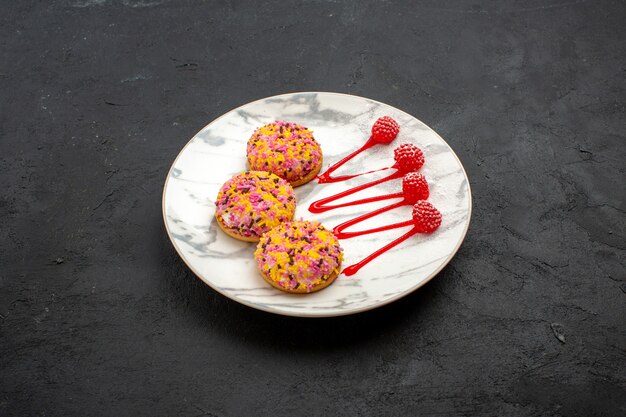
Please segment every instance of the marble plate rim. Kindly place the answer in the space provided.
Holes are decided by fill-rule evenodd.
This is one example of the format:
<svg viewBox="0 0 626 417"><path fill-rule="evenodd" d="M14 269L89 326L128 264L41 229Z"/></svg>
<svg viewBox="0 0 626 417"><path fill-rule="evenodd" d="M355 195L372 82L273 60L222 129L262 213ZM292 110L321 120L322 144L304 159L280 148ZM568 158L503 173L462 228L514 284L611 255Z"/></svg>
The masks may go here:
<svg viewBox="0 0 626 417"><path fill-rule="evenodd" d="M163 188L161 203L162 203L162 216L168 238L179 256L190 270L203 282L215 291L233 301L254 309L285 316L312 318L335 317L357 314L379 308L392 303L412 293L429 282L445 268L454 257L460 248L466 237L471 221L473 207L471 185L466 171L459 157L445 139L436 131L416 117L396 107L380 101L365 97L351 94L323 91L300 91L280 94L257 99L240 105L227 111L204 126L194 134L180 150L168 170ZM396 295L375 304L344 310L331 312L307 311L288 311L280 310L233 297L212 284L209 280L204 278L185 257L175 242L169 229L166 215L165 198L171 174L178 160L197 135L224 117L243 107L267 100L288 96L299 95L302 94L318 94L344 96L370 101L390 107L397 111L417 120L426 126L442 140L458 163L466 179L468 196L468 212L466 224L460 238L449 255L438 268L414 286Z"/></svg>

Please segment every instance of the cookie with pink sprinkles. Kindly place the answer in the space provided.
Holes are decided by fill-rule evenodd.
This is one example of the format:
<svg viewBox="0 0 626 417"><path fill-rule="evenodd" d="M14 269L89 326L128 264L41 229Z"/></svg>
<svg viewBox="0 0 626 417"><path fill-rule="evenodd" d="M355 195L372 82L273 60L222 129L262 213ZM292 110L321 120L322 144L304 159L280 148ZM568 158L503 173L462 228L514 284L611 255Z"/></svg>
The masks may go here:
<svg viewBox="0 0 626 417"><path fill-rule="evenodd" d="M296 198L292 186L285 180L271 173L263 171L248 171L236 175L224 183L217 195L215 217L220 228L231 237L244 241L257 242L263 234L279 224L292 220L296 206Z"/></svg>
<svg viewBox="0 0 626 417"><path fill-rule="evenodd" d="M257 128L247 143L247 157L250 170L261 170L271 172L288 181L294 187L302 185L312 180L320 171L322 164L322 151L320 146L313 136L312 131L298 124L284 121L276 121Z"/></svg>
<svg viewBox="0 0 626 417"><path fill-rule="evenodd" d="M332 284L339 274L343 258L343 250L334 234L318 222L300 220L281 224L262 235L255 252L255 257L261 276L271 285L280 290L291 293L308 293L318 291Z"/></svg>

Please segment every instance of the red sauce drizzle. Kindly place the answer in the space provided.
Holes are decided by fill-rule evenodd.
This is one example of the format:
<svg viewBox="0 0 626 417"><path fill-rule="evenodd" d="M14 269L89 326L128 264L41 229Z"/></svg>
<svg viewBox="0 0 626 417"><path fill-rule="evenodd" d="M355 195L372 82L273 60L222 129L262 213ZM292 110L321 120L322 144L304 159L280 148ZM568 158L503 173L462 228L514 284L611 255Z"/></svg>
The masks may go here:
<svg viewBox="0 0 626 417"><path fill-rule="evenodd" d="M347 267L342 272L347 276L351 276L355 274L364 266L382 254L408 239L419 232L418 228L415 227L402 236L374 252L357 263ZM388 230L388 229L412 225L413 220L373 229L362 234L371 233L377 231Z"/></svg>
<svg viewBox="0 0 626 417"><path fill-rule="evenodd" d="M364 151L378 144L377 142L370 138L363 146L331 166L323 173L317 176L318 183L331 183L343 181L360 176L385 170L396 167L395 166L383 168L356 174L345 175L333 177L331 174L336 170L353 158Z"/></svg>
<svg viewBox="0 0 626 417"><path fill-rule="evenodd" d="M336 177L332 177L331 174L340 167L347 162L359 154L368 149L374 146L376 143L370 138L363 146L334 164L329 167L324 173L320 174L317 178L319 183L328 183L337 182L345 180L355 177L359 175L347 175Z"/></svg>
<svg viewBox="0 0 626 417"><path fill-rule="evenodd" d="M414 205L418 201L427 199L430 193L427 181L424 176L415 172L412 172L405 175L402 182L402 192L358 200L351 203L347 203L344 205L352 205L368 203L368 202L401 197L402 200L385 207L380 208L370 213L367 213L345 222L337 226L333 229L333 233L339 238L347 238L364 234L366 232L344 232L345 229L366 220L383 213L394 209L403 205ZM376 231L388 230L389 229L370 229ZM371 231L366 233L373 233Z"/></svg>
<svg viewBox="0 0 626 417"><path fill-rule="evenodd" d="M380 227L356 232L344 232L345 229L356 224L374 217L378 215L406 204L405 200L404 200L362 215L347 221L337 226L333 229L333 234L339 239L345 239L349 238L391 229L398 227L403 227L405 222L400 226L393 225ZM408 224L411 224L410 220Z"/></svg>
<svg viewBox="0 0 626 417"><path fill-rule="evenodd" d="M309 211L312 213L320 213L337 208L342 207L350 206L392 198L396 196L395 194L384 196L373 197L346 203L335 205L327 205L330 203L342 198L353 194L357 192L388 181L402 177L404 173L397 171L390 175L352 188L334 195L313 202L309 207Z"/></svg>
<svg viewBox="0 0 626 417"><path fill-rule="evenodd" d="M379 143L390 143L388 142L377 142L372 135L363 146L329 167L326 171L317 177L319 183L332 183L346 180L363 175L392 168L398 171L385 177L360 185L314 202L309 207L309 211L313 213L320 213L338 208L363 204L395 198L402 198L402 200L347 221L335 227L332 231L338 239L346 239L358 236L390 230L403 227L414 226L410 231L369 255L356 264L347 267L341 272L347 276L353 276L364 266L379 256L408 239L421 231L413 219L401 222L354 232L345 232L344 230L356 224L406 204L413 204L410 194L406 194L403 183L403 192L365 198L349 202L331 205L335 201L376 185L395 179L401 178L408 172L414 172L421 167L424 161L421 150L413 145L401 145L400 150L394 150L395 164L389 167L367 172L333 177L332 173L354 157ZM427 191L425 198L429 197ZM413 147L417 152L410 148Z"/></svg>
<svg viewBox="0 0 626 417"><path fill-rule="evenodd" d="M329 183L347 180L359 176L388 169L389 167L357 174L346 175L334 177L331 174L344 164L364 151L378 144L388 144L396 138L399 132L400 128L396 121L388 116L383 116L376 120L372 127L372 132L369 138L363 146L331 166L323 173L317 177L319 183Z"/></svg>
<svg viewBox="0 0 626 417"><path fill-rule="evenodd" d="M352 232L344 232L345 229L356 224L406 204L411 204L403 199L403 200L385 207L370 212L345 222L335 227L332 231L338 239L345 239L395 229L414 225L414 221L410 220L369 229ZM343 272L347 277L353 275L365 265L390 249L394 247L418 232L418 230L415 226L411 231L368 256L359 262L344 269Z"/></svg>
<svg viewBox="0 0 626 417"><path fill-rule="evenodd" d="M339 239L344 239L415 225L415 221L411 220L354 232L345 232L347 228L386 212L405 205L411 205L421 198L428 198L429 191L425 178L421 175L413 172L406 175L403 179L403 191L398 193L384 195L365 198L341 204L327 205L336 200L381 183L404 176L403 172L399 168L398 171L388 176L350 189L317 201L311 204L309 211L319 213L337 208L362 204L394 198L402 198L402 200L354 218L336 226L333 230L334 235ZM347 276L354 275L364 266L379 256L421 231L416 225L410 231L366 257L356 264L347 267L341 272Z"/></svg>

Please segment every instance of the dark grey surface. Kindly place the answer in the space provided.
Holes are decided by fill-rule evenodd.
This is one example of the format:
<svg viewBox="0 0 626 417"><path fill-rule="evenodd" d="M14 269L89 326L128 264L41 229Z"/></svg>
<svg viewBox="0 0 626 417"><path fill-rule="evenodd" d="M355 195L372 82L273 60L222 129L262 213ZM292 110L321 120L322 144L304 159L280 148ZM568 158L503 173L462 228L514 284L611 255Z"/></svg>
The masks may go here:
<svg viewBox="0 0 626 417"><path fill-rule="evenodd" d="M382 1L263 3L230 1L72 0L64 1L3 1L0 7L0 349L0 416L200 415L221 416L268 415L617 416L626 414L626 368L625 197L626 5L623 1L547 1L501 2L431 1L395 3ZM467 239L452 263L430 284L402 300L377 311L336 319L293 319L255 311L219 296L191 274L175 253L161 225L161 194L166 172L180 149L203 125L232 108L266 95L309 90L337 91L365 96L394 105L418 117L445 137L464 163L473 188L474 216Z"/></svg>

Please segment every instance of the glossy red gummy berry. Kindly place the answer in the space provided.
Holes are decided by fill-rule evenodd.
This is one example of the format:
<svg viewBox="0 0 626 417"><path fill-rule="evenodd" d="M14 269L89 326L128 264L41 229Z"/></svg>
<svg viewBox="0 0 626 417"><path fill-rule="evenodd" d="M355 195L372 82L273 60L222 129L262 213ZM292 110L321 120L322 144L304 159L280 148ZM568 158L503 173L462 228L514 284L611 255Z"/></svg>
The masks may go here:
<svg viewBox="0 0 626 417"><path fill-rule="evenodd" d="M401 145L394 150L394 157L398 169L403 172L412 172L416 171L422 167L424 163L424 156L420 148L412 144L406 143Z"/></svg>
<svg viewBox="0 0 626 417"><path fill-rule="evenodd" d="M388 116L383 116L376 120L372 128L372 133L371 137L375 142L387 144L394 140L399 133L400 127L395 120Z"/></svg>
<svg viewBox="0 0 626 417"><path fill-rule="evenodd" d="M415 225L419 232L424 233L432 233L441 225L442 219L441 213L430 203L421 199L414 205L412 214Z"/></svg>
<svg viewBox="0 0 626 417"><path fill-rule="evenodd" d="M429 188L426 179L422 174L412 172L407 174L403 177L402 186L405 202L409 204L414 204L420 200L426 200L429 196Z"/></svg>

